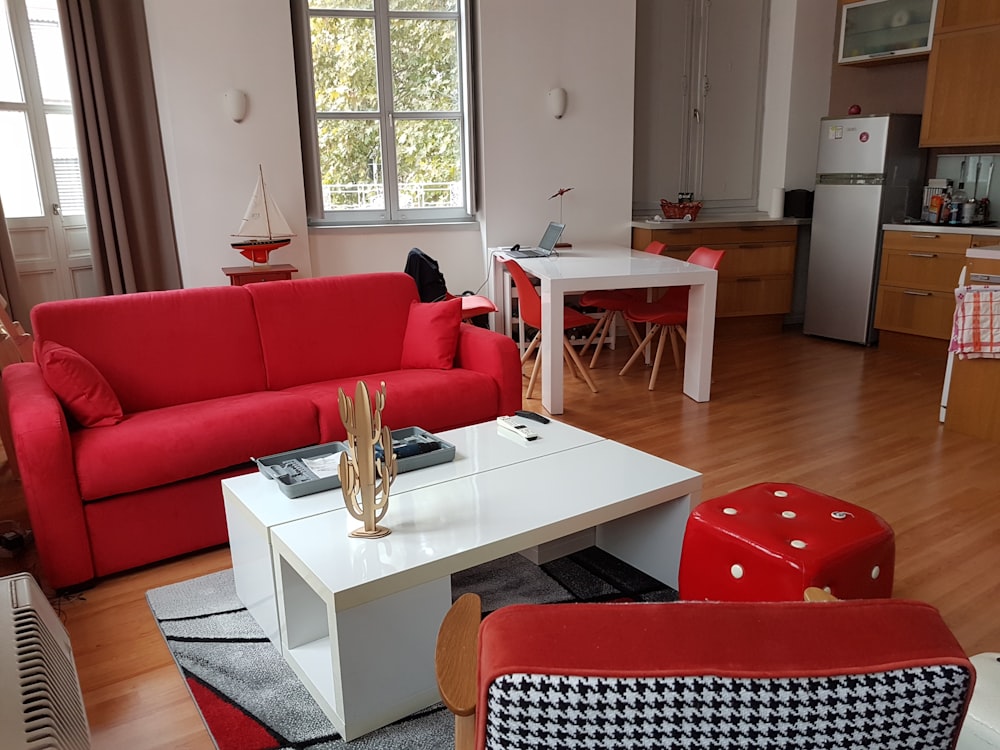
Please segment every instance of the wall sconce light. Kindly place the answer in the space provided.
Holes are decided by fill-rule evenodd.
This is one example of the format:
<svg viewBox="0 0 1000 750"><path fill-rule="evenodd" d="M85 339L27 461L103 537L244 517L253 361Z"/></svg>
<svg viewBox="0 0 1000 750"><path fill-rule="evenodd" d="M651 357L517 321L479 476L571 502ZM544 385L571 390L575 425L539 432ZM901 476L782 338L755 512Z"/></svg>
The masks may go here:
<svg viewBox="0 0 1000 750"><path fill-rule="evenodd" d="M554 88L548 91L547 98L548 111L555 119L561 119L565 113L567 105L567 93L565 89L561 88Z"/></svg>
<svg viewBox="0 0 1000 750"><path fill-rule="evenodd" d="M242 121L246 115L248 102L246 92L236 88L232 88L224 92L223 97L224 110L233 121L238 123Z"/></svg>

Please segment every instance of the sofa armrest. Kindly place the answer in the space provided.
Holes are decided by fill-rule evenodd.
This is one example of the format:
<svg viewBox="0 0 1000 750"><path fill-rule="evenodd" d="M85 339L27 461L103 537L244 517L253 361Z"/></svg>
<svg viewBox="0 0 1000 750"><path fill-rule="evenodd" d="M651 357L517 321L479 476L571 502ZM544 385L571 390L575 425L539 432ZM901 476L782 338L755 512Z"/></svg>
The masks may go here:
<svg viewBox="0 0 1000 750"><path fill-rule="evenodd" d="M489 375L497 382L499 391L499 403L498 416L511 415L517 410L522 408L522 375L520 358L517 346L511 338L498 333L469 324L461 324L455 363L457 367L484 373Z"/></svg>
<svg viewBox="0 0 1000 750"><path fill-rule="evenodd" d="M44 381L36 363L20 363L3 368L2 389L10 421L11 434L33 533L47 584L57 589L88 581L94 577L89 540L73 458L73 453L65 413L55 394Z"/></svg>

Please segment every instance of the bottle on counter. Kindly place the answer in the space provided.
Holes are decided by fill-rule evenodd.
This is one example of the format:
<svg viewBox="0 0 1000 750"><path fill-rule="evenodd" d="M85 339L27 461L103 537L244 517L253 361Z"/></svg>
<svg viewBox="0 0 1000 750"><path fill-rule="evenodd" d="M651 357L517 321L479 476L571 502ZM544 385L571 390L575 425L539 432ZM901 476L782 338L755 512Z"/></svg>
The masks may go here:
<svg viewBox="0 0 1000 750"><path fill-rule="evenodd" d="M962 217L963 207L969 198L964 188L964 181L959 181L958 186L952 194L950 203L951 211L949 221L950 224L955 225L962 223Z"/></svg>
<svg viewBox="0 0 1000 750"><path fill-rule="evenodd" d="M942 215L947 205L945 193L940 193L931 196L929 203L929 212L927 219L931 224L936 224L942 222Z"/></svg>

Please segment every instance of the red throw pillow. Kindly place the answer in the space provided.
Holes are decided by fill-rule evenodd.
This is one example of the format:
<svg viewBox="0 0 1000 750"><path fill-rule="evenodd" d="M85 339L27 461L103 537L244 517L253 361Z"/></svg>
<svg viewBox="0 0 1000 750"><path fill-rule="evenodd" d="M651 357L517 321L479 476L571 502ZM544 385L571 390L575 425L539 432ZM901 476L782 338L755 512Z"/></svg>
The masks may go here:
<svg viewBox="0 0 1000 750"><path fill-rule="evenodd" d="M39 348L38 360L44 380L55 393L69 413L84 427L108 426L116 424L122 420L123 412L120 402L106 379L91 362L74 350L51 341L44 341Z"/></svg>
<svg viewBox="0 0 1000 750"><path fill-rule="evenodd" d="M410 309L403 344L401 364L402 369L452 369L455 356L461 322L462 305L460 297L445 301L426 303L412 302Z"/></svg>

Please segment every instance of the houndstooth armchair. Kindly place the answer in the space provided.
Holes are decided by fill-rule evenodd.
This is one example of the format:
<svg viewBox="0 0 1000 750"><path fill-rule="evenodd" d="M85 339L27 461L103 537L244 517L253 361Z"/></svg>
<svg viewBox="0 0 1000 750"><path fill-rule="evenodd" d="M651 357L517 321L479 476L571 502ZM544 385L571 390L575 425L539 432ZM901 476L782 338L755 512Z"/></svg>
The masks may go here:
<svg viewBox="0 0 1000 750"><path fill-rule="evenodd" d="M436 657L440 689L446 705L456 714L456 748L576 750L586 748L700 748L935 749L954 748L974 683L974 668L936 610L927 604L900 600L858 600L823 602L522 605L500 609L479 622L479 598L467 594L458 600L442 624Z"/></svg>

